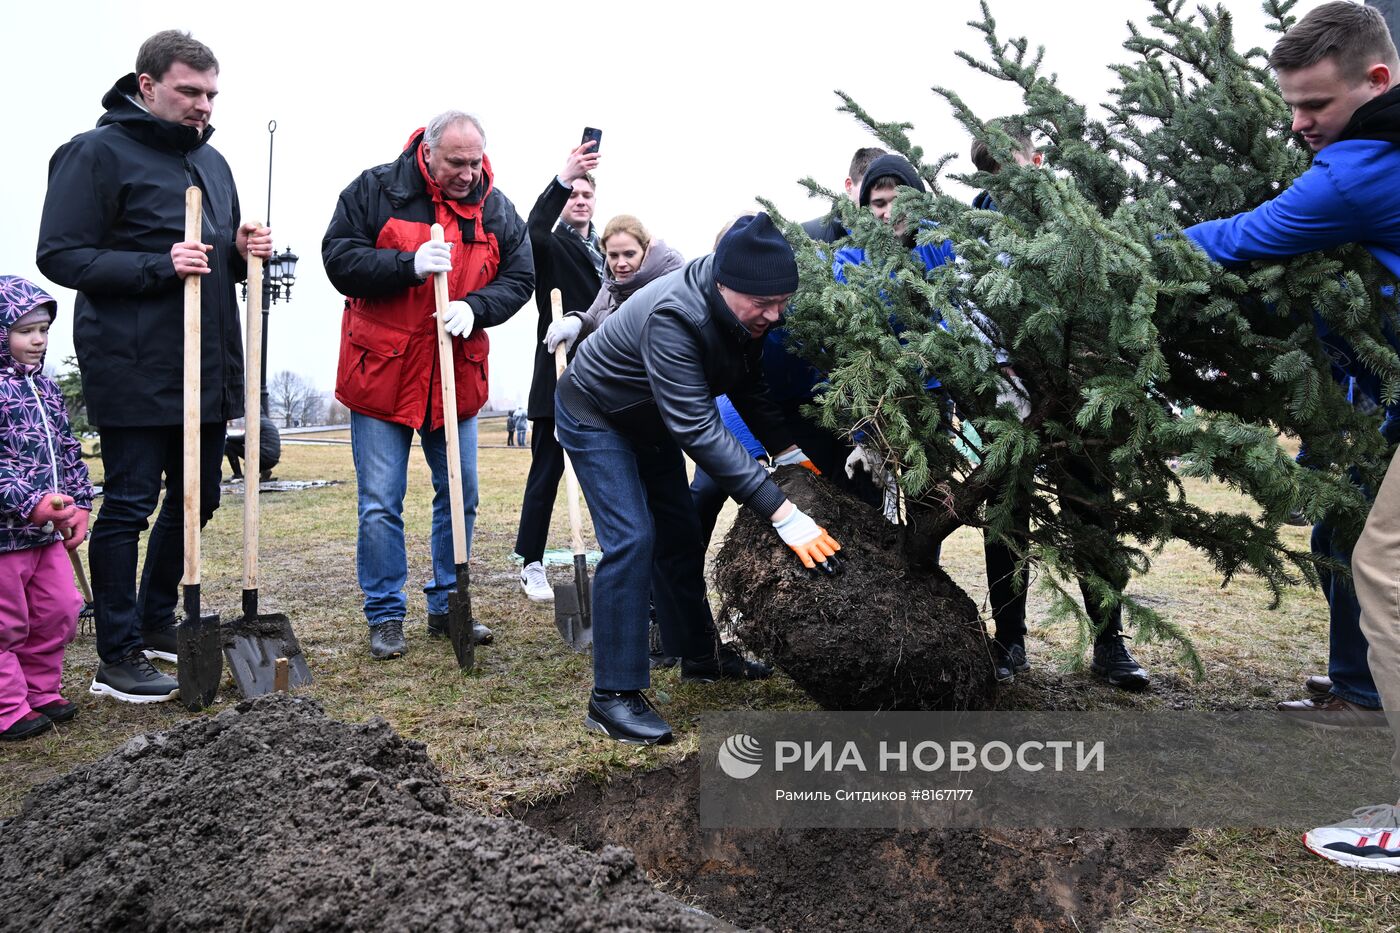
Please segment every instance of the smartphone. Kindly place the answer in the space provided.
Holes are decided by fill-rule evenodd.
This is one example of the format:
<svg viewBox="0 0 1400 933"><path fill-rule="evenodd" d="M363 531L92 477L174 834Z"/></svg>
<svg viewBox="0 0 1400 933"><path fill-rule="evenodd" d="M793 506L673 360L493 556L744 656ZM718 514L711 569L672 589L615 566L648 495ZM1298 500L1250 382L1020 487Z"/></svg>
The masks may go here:
<svg viewBox="0 0 1400 933"><path fill-rule="evenodd" d="M585 127L582 135L581 144L585 143L591 140L595 142L595 146L589 151L596 153L600 150L602 130L591 127Z"/></svg>

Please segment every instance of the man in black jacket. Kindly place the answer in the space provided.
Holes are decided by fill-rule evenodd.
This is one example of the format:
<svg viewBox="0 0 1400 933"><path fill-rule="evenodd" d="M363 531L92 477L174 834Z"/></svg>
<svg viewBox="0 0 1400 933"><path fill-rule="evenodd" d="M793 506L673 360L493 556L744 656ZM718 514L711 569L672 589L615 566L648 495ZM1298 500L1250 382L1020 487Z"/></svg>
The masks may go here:
<svg viewBox="0 0 1400 933"><path fill-rule="evenodd" d="M544 338L551 321L551 289L559 288L565 311L583 311L591 305L601 286L604 258L592 220L595 188L592 172L600 160L592 139L571 150L563 169L539 196L527 219L536 272L535 300L539 314L535 350L535 363L527 417L535 423L531 441L532 459L525 490L515 550L525 563L520 577L523 590L532 601L553 600L542 562L558 485L563 472L563 455L554 431L555 356L544 348Z"/></svg>
<svg viewBox="0 0 1400 933"><path fill-rule="evenodd" d="M585 494L602 554L594 589L608 598L594 601L594 682L584 726L620 741L638 744L668 743L672 732L642 693L649 686L648 601L653 599L666 653L686 659L718 658L719 644L706 596L699 519L688 492L684 453L700 465L729 496L767 519L806 567L835 573L837 542L789 501L764 469L723 425L714 398L724 392L778 465L799 464L815 469L784 428L781 414L768 398L760 363L764 333L776 324L798 286L798 269L792 250L765 213L739 219L710 254L640 288L583 343L556 391L556 428Z"/></svg>
<svg viewBox="0 0 1400 933"><path fill-rule="evenodd" d="M185 33L171 30L151 36L137 53L136 72L121 78L102 100L105 110L96 127L57 149L51 161L37 254L38 267L51 281L77 290L74 340L90 420L98 428L105 474L104 499L89 542L99 664L90 692L138 703L168 700L177 694L176 680L151 666L150 655L175 660L174 619L183 562L181 497L168 495L148 539L139 597L136 586L137 541L160 497L163 479L171 491L182 488L182 365L183 279L202 276L201 525L217 508L226 422L243 414L243 362L235 284L245 277L247 255L271 256L271 231L254 223L241 223L237 191L227 162L207 142L220 68L211 50ZM197 242L184 239L184 191L195 184L203 193L202 235Z"/></svg>

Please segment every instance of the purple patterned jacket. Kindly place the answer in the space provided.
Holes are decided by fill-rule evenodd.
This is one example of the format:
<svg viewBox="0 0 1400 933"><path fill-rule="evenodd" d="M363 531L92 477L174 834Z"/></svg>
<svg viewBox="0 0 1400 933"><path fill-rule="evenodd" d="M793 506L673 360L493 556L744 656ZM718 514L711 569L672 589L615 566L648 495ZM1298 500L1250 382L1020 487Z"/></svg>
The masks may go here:
<svg viewBox="0 0 1400 933"><path fill-rule="evenodd" d="M42 373L42 366L26 366L15 361L10 352L9 332L11 325L32 310L48 303L56 317L57 305L53 298L32 283L18 276L0 276L0 553L40 547L61 540L56 532L45 533L27 520L44 494L58 491L72 497L80 508L91 510L93 494L86 467L80 456L80 445L70 430L65 404L58 385Z"/></svg>

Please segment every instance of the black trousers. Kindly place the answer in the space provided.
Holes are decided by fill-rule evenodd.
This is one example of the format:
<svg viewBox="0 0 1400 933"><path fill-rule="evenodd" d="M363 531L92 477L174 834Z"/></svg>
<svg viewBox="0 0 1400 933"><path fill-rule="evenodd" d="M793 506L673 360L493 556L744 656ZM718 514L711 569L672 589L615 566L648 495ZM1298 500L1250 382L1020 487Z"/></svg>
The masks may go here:
<svg viewBox="0 0 1400 933"><path fill-rule="evenodd" d="M1018 572L1016 554L1005 544L984 535L984 555L996 640L1003 645L1024 644L1026 629L1026 606L1029 571L1024 565ZM1122 610L1120 605L1107 613L1102 609L1082 580L1080 587L1087 615L1097 631L1096 644L1116 638L1122 631ZM1110 492L1103 483L1095 478L1092 465L1080 457L1065 465L1071 476L1094 496L1107 496ZM1112 530L1112 522L1103 518L1101 514L1078 501L1061 496L1060 506L1086 525ZM1029 508L1021 507L1012 512L1012 535L1023 543L1030 527ZM1113 572L1099 571L1113 585L1126 586L1127 579L1115 579ZM1004 489L993 493L992 502L1005 494Z"/></svg>
<svg viewBox="0 0 1400 933"><path fill-rule="evenodd" d="M527 478L514 551L528 564L542 560L550 528L553 507L564 468L564 453L555 437L555 422L553 418L538 418L534 420L531 440L532 459Z"/></svg>
<svg viewBox="0 0 1400 933"><path fill-rule="evenodd" d="M115 663L142 649L142 629L157 629L174 623L183 568L183 432L181 426L99 428L104 474L103 499L92 527L88 547L98 653L103 662ZM201 425L200 478L201 488L200 519L202 528L218 507L225 436L224 422ZM139 539L158 503L163 485L169 490L149 536L138 596L136 574Z"/></svg>

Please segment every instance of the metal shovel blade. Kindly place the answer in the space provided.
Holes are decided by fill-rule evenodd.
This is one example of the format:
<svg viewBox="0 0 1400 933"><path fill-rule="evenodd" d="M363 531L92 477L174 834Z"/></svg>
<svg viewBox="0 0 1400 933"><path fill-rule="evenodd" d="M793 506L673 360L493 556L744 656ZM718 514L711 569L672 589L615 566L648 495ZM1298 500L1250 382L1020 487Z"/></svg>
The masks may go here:
<svg viewBox="0 0 1400 933"><path fill-rule="evenodd" d="M591 595L585 554L575 554L574 583L554 586L555 624L562 638L573 650L582 652L592 644L591 609Z"/></svg>
<svg viewBox="0 0 1400 933"><path fill-rule="evenodd" d="M179 700L189 711L200 711L213 703L222 675L221 628L218 614L202 614L193 619L188 617L176 626Z"/></svg>
<svg viewBox="0 0 1400 933"><path fill-rule="evenodd" d="M449 610L448 615L448 632L459 669L469 671L473 668L475 647L469 597L463 600L456 591L448 593Z"/></svg>
<svg viewBox="0 0 1400 933"><path fill-rule="evenodd" d="M249 699L276 691L276 662L280 657L288 661L288 687L299 687L312 684L312 677L305 656L292 628L289 618L282 614L253 615L244 616L223 630L222 649L237 688L244 697Z"/></svg>

